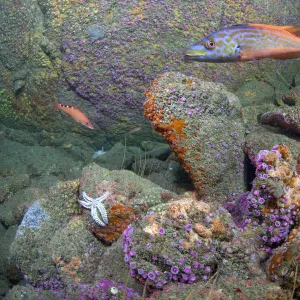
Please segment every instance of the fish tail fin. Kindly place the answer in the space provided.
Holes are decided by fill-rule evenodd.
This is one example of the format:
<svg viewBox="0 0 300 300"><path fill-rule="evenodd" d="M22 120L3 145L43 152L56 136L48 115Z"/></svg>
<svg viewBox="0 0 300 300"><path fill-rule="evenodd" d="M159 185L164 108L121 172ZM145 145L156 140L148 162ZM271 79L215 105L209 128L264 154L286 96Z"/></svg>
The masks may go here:
<svg viewBox="0 0 300 300"><path fill-rule="evenodd" d="M60 104L59 103L55 103L54 102L53 107L55 110L59 110L60 106Z"/></svg>

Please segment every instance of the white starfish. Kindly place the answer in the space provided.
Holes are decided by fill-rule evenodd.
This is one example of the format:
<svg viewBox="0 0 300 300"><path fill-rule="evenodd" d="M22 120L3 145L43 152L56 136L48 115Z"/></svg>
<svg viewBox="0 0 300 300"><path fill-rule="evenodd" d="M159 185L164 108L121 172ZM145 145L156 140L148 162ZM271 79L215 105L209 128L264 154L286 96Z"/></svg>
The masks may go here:
<svg viewBox="0 0 300 300"><path fill-rule="evenodd" d="M107 190L103 195L99 197L94 199L95 198L89 197L84 191L82 194L83 199L78 201L82 206L86 208L91 210L91 215L92 217L98 225L102 226L106 226L108 224L107 211L102 203L110 194ZM98 211L100 215L102 219L102 220L99 218Z"/></svg>

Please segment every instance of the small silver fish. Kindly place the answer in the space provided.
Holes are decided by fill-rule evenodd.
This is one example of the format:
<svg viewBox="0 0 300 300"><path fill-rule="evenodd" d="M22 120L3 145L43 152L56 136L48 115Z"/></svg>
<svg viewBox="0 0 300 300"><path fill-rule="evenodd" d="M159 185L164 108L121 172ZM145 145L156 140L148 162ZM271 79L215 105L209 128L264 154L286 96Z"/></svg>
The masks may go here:
<svg viewBox="0 0 300 300"><path fill-rule="evenodd" d="M132 129L128 132L129 135L137 132L141 130L143 128L140 126L138 127L136 127Z"/></svg>

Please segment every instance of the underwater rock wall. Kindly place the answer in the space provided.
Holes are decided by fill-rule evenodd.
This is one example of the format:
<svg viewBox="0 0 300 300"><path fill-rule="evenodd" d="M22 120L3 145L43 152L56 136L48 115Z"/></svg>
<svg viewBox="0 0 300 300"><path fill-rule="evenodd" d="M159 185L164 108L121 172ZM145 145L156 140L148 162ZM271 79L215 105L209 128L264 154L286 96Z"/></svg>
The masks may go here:
<svg viewBox="0 0 300 300"><path fill-rule="evenodd" d="M273 86L285 86L273 73L275 63L261 63L259 71L256 64L233 64L229 65L207 64L186 64L183 60L183 50L192 43L197 41L208 33L230 24L251 22L283 25L300 23L298 13L299 3L295 1L254 1L250 3L242 1L181 1L108 1L100 0L78 1L10 1L6 0L1 3L0 18L0 71L3 75L0 79L0 117L2 121L9 119L15 121L10 125L16 126L16 117L21 123L23 128L30 124L36 129L42 127L47 130L69 130L75 127L73 121L64 118L62 124L58 124L59 117L53 112L50 104L57 101L78 106L86 111L91 118L110 138L119 139L125 132L144 122L142 114L143 91L154 77L166 71L178 71L204 79L222 82L236 86L246 78L266 76ZM283 69L283 74L290 83L294 75L293 64L289 62ZM144 135L151 135L150 128L146 126L143 130ZM79 127L75 131L81 133L83 129ZM265 74L260 74L263 69Z"/></svg>

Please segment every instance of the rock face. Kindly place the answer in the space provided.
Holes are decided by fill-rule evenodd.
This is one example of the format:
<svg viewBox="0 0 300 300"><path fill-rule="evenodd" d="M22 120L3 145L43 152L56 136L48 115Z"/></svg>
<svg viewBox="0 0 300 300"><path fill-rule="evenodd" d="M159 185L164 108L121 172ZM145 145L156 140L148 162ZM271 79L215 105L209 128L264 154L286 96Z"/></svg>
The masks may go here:
<svg viewBox="0 0 300 300"><path fill-rule="evenodd" d="M228 25L249 22L256 23L281 24L283 19L288 24L300 24L297 10L299 3L295 0L274 0L270 6L268 2L251 1L246 3L241 0L233 1L202 1L201 5L193 0L181 1L113 1L101 0L79 1L59 1L54 0L40 1L14 1L4 0L0 12L0 72L5 75L0 77L0 118L18 117L23 126L30 124L39 129L42 122L44 130L54 129L53 120L58 120L57 115L49 109L51 103L58 101L80 107L88 114L92 122L98 125L110 139L123 137L124 131L128 130L128 123L132 125L144 123L142 116L143 91L154 77L164 72L177 70L201 78L230 84L243 81L259 72L256 64L186 64L183 60L183 50L189 45L211 32ZM274 75L275 62L261 62L260 67L269 83L277 87L282 80ZM284 62L284 68L276 67L289 83L297 69L295 62ZM65 119L59 129L68 131L74 124ZM150 137L149 126L142 132ZM201 15L201 27L198 23Z"/></svg>
<svg viewBox="0 0 300 300"><path fill-rule="evenodd" d="M193 182L200 195L212 201L218 200L223 201L230 194L244 188L243 174L244 170L242 146L244 142L244 126L239 112L240 107L237 97L227 91L224 85L201 81L178 73L165 73L154 80L151 87L146 91L145 116L150 119L151 123L155 130L165 137Z"/></svg>
<svg viewBox="0 0 300 300"><path fill-rule="evenodd" d="M84 282L94 283L93 277L100 279L111 274L110 266L114 263L110 262L112 255L116 258L115 262L118 266L123 263L121 244L116 242L128 225L150 207L164 202L164 193L168 193L170 199L176 195L129 171L110 171L92 163L84 169L80 184L78 180L61 183L51 188L38 200L33 203L27 211L17 231L16 237L11 247L11 262L17 262L22 271L30 281L37 285L45 281L53 283L59 275L62 283L67 284L74 280ZM103 203L107 211L109 224L104 227L98 226L90 215L90 211L82 208L78 202L81 197L82 190L86 192L89 196L95 198L100 196L106 191L110 192L109 196ZM114 279L121 280L123 267L115 267ZM108 244L114 243L112 247L108 248L102 242ZM101 267L100 259L108 261ZM42 257L37 253L43 253ZM96 236L102 241L97 240ZM25 243L27 247L23 248Z"/></svg>
<svg viewBox="0 0 300 300"><path fill-rule="evenodd" d="M123 243L125 255L125 261L129 264L131 276L144 283L148 279L148 284L154 288L160 289L168 283L172 281L176 281L188 283L193 283L199 281L207 281L215 271L217 266L216 252L220 241L229 239L233 236L233 232L227 229L231 221L230 216L225 209L218 207L212 207L206 203L198 200L195 194L187 194L179 200L172 202L159 208L158 212L150 212L144 217L137 227L129 226L124 233Z"/></svg>
<svg viewBox="0 0 300 300"><path fill-rule="evenodd" d="M261 121L264 125L265 124L282 127L282 128L290 130L294 132L299 135L300 135L300 110L299 106L297 107L286 107L279 109L281 110L276 110L264 113L261 117Z"/></svg>
<svg viewBox="0 0 300 300"><path fill-rule="evenodd" d="M269 128L261 127L255 127L251 133L246 136L246 142L244 146L244 151L247 155L252 165L256 167L256 156L258 152L262 149L268 149L272 148L275 144L281 144L288 145L290 150L292 153L292 165L296 165L296 159L299 153L300 145L299 141L292 139L281 133L281 134L274 132L270 131Z"/></svg>
<svg viewBox="0 0 300 300"><path fill-rule="evenodd" d="M282 98L282 102L288 105L292 105L299 106L300 104L300 86L296 86L296 87L288 91Z"/></svg>
<svg viewBox="0 0 300 300"><path fill-rule="evenodd" d="M274 100L274 89L271 85L264 82L255 80L250 80L252 81L246 82L238 88L238 89L235 93L239 99L243 107L259 105L273 104Z"/></svg>

